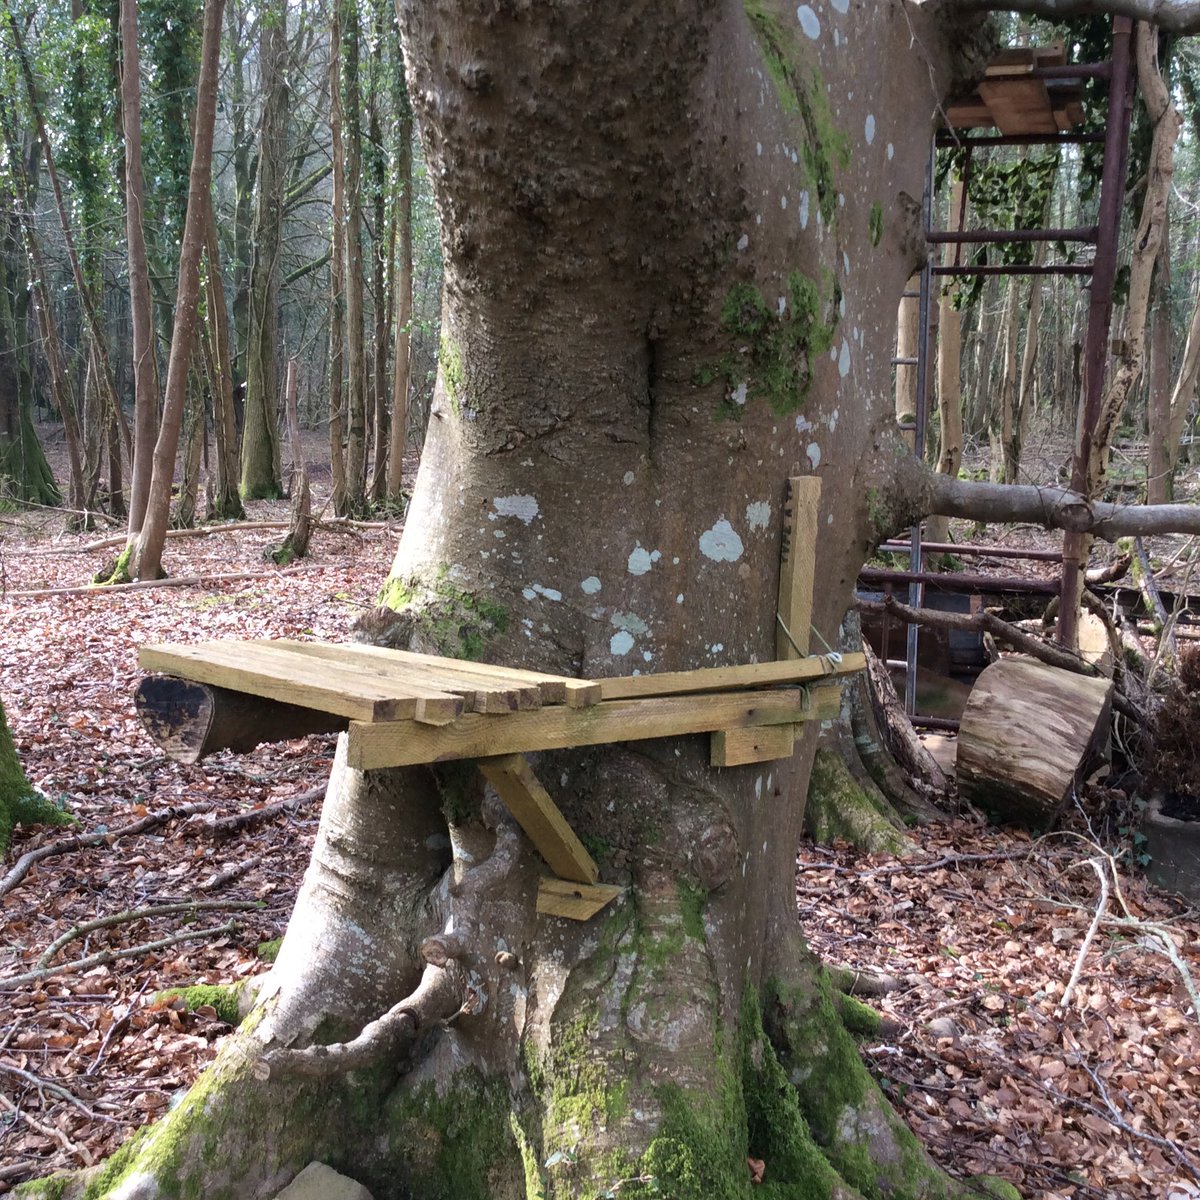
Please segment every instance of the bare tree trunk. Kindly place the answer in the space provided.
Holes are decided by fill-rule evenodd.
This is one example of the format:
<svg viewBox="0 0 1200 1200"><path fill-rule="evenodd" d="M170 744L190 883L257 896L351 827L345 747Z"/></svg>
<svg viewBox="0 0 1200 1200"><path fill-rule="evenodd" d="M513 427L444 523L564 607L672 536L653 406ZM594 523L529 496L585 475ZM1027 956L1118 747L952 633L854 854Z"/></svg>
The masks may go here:
<svg viewBox="0 0 1200 1200"><path fill-rule="evenodd" d="M1017 382L1017 350L1020 328L1019 316L1020 292L1020 278L1014 275L1009 281L1002 330L1000 379L996 390L997 402L994 412L995 419L990 432L990 477L993 482L1002 479L1007 482L1015 482L1015 467L1010 463L1014 424L1015 397ZM1009 478L1010 467L1014 478Z"/></svg>
<svg viewBox="0 0 1200 1200"><path fill-rule="evenodd" d="M1172 328L1170 305L1170 239L1165 235L1160 250L1153 290L1147 403L1148 435L1147 504L1169 504L1174 498L1174 471L1178 456L1178 445L1182 430L1177 431L1172 416L1171 358Z"/></svg>
<svg viewBox="0 0 1200 1200"><path fill-rule="evenodd" d="M364 332L364 288L362 246L362 198L361 165L362 130L359 85L360 38L358 13L355 5L341 1L343 47L343 98L345 126L345 273L347 357L349 381L347 397L348 436L347 447L347 502L353 512L361 511L365 504L366 426L366 374Z"/></svg>
<svg viewBox="0 0 1200 1200"><path fill-rule="evenodd" d="M347 493L344 381L345 341L345 233L344 224L345 202L345 169L341 109L341 27L340 4L335 2L330 15L330 53L329 75L333 178L331 210L329 398L329 424L332 484L332 505L337 516L347 516L350 509Z"/></svg>
<svg viewBox="0 0 1200 1200"><path fill-rule="evenodd" d="M412 114L406 86L404 86L394 133L396 161L396 181L395 221L398 241L398 252L394 268L394 360L391 421L391 443L388 462L387 499L393 504L399 504L402 498L403 459L407 443L408 399L410 384L410 328L412 320L413 268L412 223Z"/></svg>
<svg viewBox="0 0 1200 1200"><path fill-rule="evenodd" d="M1021 455L1027 440L1030 426L1038 398L1038 361L1041 336L1040 325L1044 286L1040 276L1031 277L1028 306L1025 321L1025 337L1010 445L1006 458L1006 482L1015 483L1019 480ZM1045 255L1045 243L1037 243L1034 258L1035 265L1042 265Z"/></svg>
<svg viewBox="0 0 1200 1200"><path fill-rule="evenodd" d="M144 517L153 469L153 452L158 430L159 385L150 281L143 222L145 189L143 178L141 140L141 99L137 0L119 0L122 44L121 99L125 154L125 199L134 385L134 428L128 527L130 538L139 532Z"/></svg>
<svg viewBox="0 0 1200 1200"><path fill-rule="evenodd" d="M1188 415L1197 394L1197 384L1200 379L1200 289L1198 289L1183 353L1170 399L1170 434L1168 445L1173 471L1179 460L1181 443L1187 429Z"/></svg>
<svg viewBox="0 0 1200 1200"><path fill-rule="evenodd" d="M210 195L206 213L206 288L208 323L213 351L212 388L215 441L215 484L209 516L227 520L241 519L245 514L238 488L239 472L239 454L233 393L233 370L229 341L229 325L215 216Z"/></svg>
<svg viewBox="0 0 1200 1200"><path fill-rule="evenodd" d="M162 419L154 456L154 470L145 519L137 538L129 544L125 569L131 579L143 580L157 578L161 573L161 558L169 516L170 497L195 333L200 286L199 269L204 240L206 205L210 183L223 0L207 0L205 4L192 162L190 172L188 202L179 266L179 279Z"/></svg>
<svg viewBox="0 0 1200 1200"><path fill-rule="evenodd" d="M256 206L252 239L253 252L249 288L249 336L241 469L241 491L243 499L275 498L281 495L278 461L278 295L289 98L287 75L288 54L285 5L277 4L264 13L260 21L260 60L265 90L259 137Z"/></svg>

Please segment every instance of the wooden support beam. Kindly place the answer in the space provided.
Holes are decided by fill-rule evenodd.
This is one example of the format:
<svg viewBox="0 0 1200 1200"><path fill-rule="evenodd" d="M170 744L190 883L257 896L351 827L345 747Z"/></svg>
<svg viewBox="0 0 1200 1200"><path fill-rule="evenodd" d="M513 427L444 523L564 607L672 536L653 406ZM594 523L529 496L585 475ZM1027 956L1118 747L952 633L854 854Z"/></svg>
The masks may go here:
<svg viewBox="0 0 1200 1200"><path fill-rule="evenodd" d="M153 675L142 678L135 692L135 707L146 730L168 756L179 763L192 764L204 756L225 748L245 754L261 743L283 741L311 734L342 731L349 721L343 717L173 677Z"/></svg>
<svg viewBox="0 0 1200 1200"><path fill-rule="evenodd" d="M276 646L236 641L216 641L187 645L144 645L139 650L139 662L143 669L175 675L206 684L358 720L378 721L413 720L434 725L453 721L464 709L461 697L426 687L414 687L398 697L395 687L370 678L350 666L326 662Z"/></svg>
<svg viewBox="0 0 1200 1200"><path fill-rule="evenodd" d="M479 769L498 794L546 862L561 878L580 883L595 883L599 876L598 867L535 774L523 755L519 753L478 760Z"/></svg>
<svg viewBox="0 0 1200 1200"><path fill-rule="evenodd" d="M821 480L814 476L789 478L784 514L778 606L779 618L784 627L776 630L776 658L782 660L801 658L808 653L812 618L813 592Z"/></svg>
<svg viewBox="0 0 1200 1200"><path fill-rule="evenodd" d="M535 712L514 713L499 720L470 712L452 724L436 728L405 721L374 723L351 721L349 732L348 763L361 770L542 750L674 736L747 726L795 723L809 718L803 693L798 687L772 690L610 701L581 709L550 705Z"/></svg>
<svg viewBox="0 0 1200 1200"><path fill-rule="evenodd" d="M536 910L539 915L551 915L581 921L588 920L620 895L624 889L615 885L577 883L544 877L539 884Z"/></svg>
<svg viewBox="0 0 1200 1200"><path fill-rule="evenodd" d="M728 767L789 758L793 754L797 725L779 725L716 731L711 736L710 759L712 766Z"/></svg>

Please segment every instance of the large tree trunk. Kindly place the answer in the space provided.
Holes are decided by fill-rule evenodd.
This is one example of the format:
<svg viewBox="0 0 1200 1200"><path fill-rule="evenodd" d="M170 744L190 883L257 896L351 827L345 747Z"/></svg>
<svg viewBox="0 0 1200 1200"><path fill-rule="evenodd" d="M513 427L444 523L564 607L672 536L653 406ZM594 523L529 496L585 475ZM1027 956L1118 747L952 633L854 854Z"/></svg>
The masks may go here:
<svg viewBox="0 0 1200 1200"><path fill-rule="evenodd" d="M772 659L787 478L816 470L823 476L813 625L832 644L877 521L878 486L896 463L888 354L865 348L867 333L890 326L921 241L899 192L919 195L930 130L910 114L935 108L927 59L912 53L913 30L937 63L943 36L919 7L803 7L735 2L534 7L512 15L456 1L401 4L410 78L446 232L443 354L425 453L388 596L404 608L392 633L425 648L595 676ZM714 771L698 738L540 754L532 765L570 822L601 854L604 879L625 889L614 907L582 925L535 914L541 862L470 769L353 771L339 753L312 862L259 1015L125 1168L145 1198L171 1187L212 1195L268 1195L313 1157L347 1169L382 1197L750 1197L753 1157L781 1196L952 1196L966 1191L936 1171L886 1105L858 1059L846 1020L862 1028L809 958L797 928L792 875L814 745L809 731L790 760ZM879 69L870 100L861 91L861 63ZM311 1041L350 1044L302 1054ZM848 144L865 133L853 171Z"/></svg>
<svg viewBox="0 0 1200 1200"><path fill-rule="evenodd" d="M393 268L394 330L392 403L386 499L393 504L400 504L402 496L403 458L407 443L408 401L410 386L410 329L413 312L412 175L412 113L402 68L397 67L401 77L397 91L397 117L394 134L396 187L395 218L398 249Z"/></svg>

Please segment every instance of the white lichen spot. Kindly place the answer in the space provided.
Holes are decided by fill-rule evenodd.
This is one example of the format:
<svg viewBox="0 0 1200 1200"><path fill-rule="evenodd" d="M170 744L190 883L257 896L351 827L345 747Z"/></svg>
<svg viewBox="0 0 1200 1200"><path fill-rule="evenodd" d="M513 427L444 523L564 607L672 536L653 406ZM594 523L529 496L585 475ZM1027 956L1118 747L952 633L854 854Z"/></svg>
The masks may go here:
<svg viewBox="0 0 1200 1200"><path fill-rule="evenodd" d="M809 221L810 203L810 199L808 191L803 191L800 196L799 215L800 226L802 230L806 229Z"/></svg>
<svg viewBox="0 0 1200 1200"><path fill-rule="evenodd" d="M849 0L830 0L831 7L837 12L844 15L848 12L849 6Z"/></svg>
<svg viewBox="0 0 1200 1200"><path fill-rule="evenodd" d="M613 627L640 636L649 633L649 628L645 621L635 614L616 612L610 618L610 622Z"/></svg>
<svg viewBox="0 0 1200 1200"><path fill-rule="evenodd" d="M764 782L763 777L760 775L755 777L754 790L756 799L760 799L762 794L763 782Z"/></svg>
<svg viewBox="0 0 1200 1200"><path fill-rule="evenodd" d="M821 460L821 450L818 443L814 442L808 445L806 449L806 455L814 471L818 468Z"/></svg>
<svg viewBox="0 0 1200 1200"><path fill-rule="evenodd" d="M873 114L867 114L864 125L864 133L865 139L868 145L873 144L876 131L876 121Z"/></svg>
<svg viewBox="0 0 1200 1200"><path fill-rule="evenodd" d="M787 307L787 299L784 295L777 298L777 312L780 317L785 315Z"/></svg>
<svg viewBox="0 0 1200 1200"><path fill-rule="evenodd" d="M758 156L762 156L763 152L763 146L761 142L756 142L756 152Z"/></svg>
<svg viewBox="0 0 1200 1200"><path fill-rule="evenodd" d="M780 195L780 205L781 209L786 210L788 206L788 198L786 194Z"/></svg>
<svg viewBox="0 0 1200 1200"><path fill-rule="evenodd" d="M626 486L632 485L635 481L636 476L634 472L631 470L625 473L623 477L623 481Z"/></svg>
<svg viewBox="0 0 1200 1200"><path fill-rule="evenodd" d="M676 598L676 604L681 606L684 602L684 593L679 593Z"/></svg>
<svg viewBox="0 0 1200 1200"><path fill-rule="evenodd" d="M493 536L498 539L506 539L506 531L498 529L493 531Z"/></svg>
<svg viewBox="0 0 1200 1200"><path fill-rule="evenodd" d="M643 652L643 660L648 663L653 660L653 654L651 651L647 650Z"/></svg>
<svg viewBox="0 0 1200 1200"><path fill-rule="evenodd" d="M886 149L887 155L888 160L890 161L894 158L895 150L894 145L889 142Z"/></svg>
<svg viewBox="0 0 1200 1200"><path fill-rule="evenodd" d="M746 509L746 519L750 532L755 532L769 527L771 516L771 506L769 500L749 503Z"/></svg>
<svg viewBox="0 0 1200 1200"><path fill-rule="evenodd" d="M840 318L844 319L846 315L847 305L844 293L839 300L839 314Z"/></svg>
<svg viewBox="0 0 1200 1200"><path fill-rule="evenodd" d="M532 599L536 596L540 596L552 602L560 602L563 596L559 590L545 587L539 583L533 583L522 592L526 599Z"/></svg>
<svg viewBox="0 0 1200 1200"><path fill-rule="evenodd" d="M730 399L736 404L740 406L745 405L747 398L748 383L744 380L732 393Z"/></svg>
<svg viewBox="0 0 1200 1200"><path fill-rule="evenodd" d="M588 595L595 595L601 590L602 584L600 579L594 575L588 577L582 581L579 586L584 593Z"/></svg>
<svg viewBox="0 0 1200 1200"><path fill-rule="evenodd" d="M844 378L849 374L851 362L851 357L850 346L848 340L843 339L838 361L838 367L840 376Z"/></svg>
<svg viewBox="0 0 1200 1200"><path fill-rule="evenodd" d="M812 430L815 425L802 415L798 415L795 419L795 426L798 433L803 433Z"/></svg>
<svg viewBox="0 0 1200 1200"><path fill-rule="evenodd" d="M819 38L821 33L821 28L819 20L815 12L811 6L805 4L798 7L796 11L797 18L803 31L810 39L815 40Z"/></svg>
<svg viewBox="0 0 1200 1200"><path fill-rule="evenodd" d="M610 638L610 651L613 656L623 656L633 649L635 643L632 634L625 630L620 630Z"/></svg>
<svg viewBox="0 0 1200 1200"><path fill-rule="evenodd" d="M835 29L834 32L834 43L835 49L840 48L841 40L841 35L839 30Z"/></svg>
<svg viewBox="0 0 1200 1200"><path fill-rule="evenodd" d="M724 647L723 643L718 642L709 646L709 652L711 655L715 655L723 651Z"/></svg>
<svg viewBox="0 0 1200 1200"><path fill-rule="evenodd" d="M738 239L737 248L740 251L744 251L748 248L750 239L748 234L744 234Z"/></svg>
<svg viewBox="0 0 1200 1200"><path fill-rule="evenodd" d="M843 261L844 273L848 276L850 273L850 262L848 254L843 250Z"/></svg>
<svg viewBox="0 0 1200 1200"><path fill-rule="evenodd" d="M845 197L844 193L838 193L837 199L838 207L841 208L845 208Z"/></svg>
<svg viewBox="0 0 1200 1200"><path fill-rule="evenodd" d="M719 562L726 561L731 562L740 559L744 551L744 546L740 537L727 520L719 519L713 527L702 534L699 539L699 550L711 560Z"/></svg>
<svg viewBox="0 0 1200 1200"><path fill-rule="evenodd" d="M519 518L527 527L540 512L536 498L531 495L511 495L513 496L497 497L492 501L498 515Z"/></svg>
<svg viewBox="0 0 1200 1200"><path fill-rule="evenodd" d="M638 576L647 574L651 569L654 559L649 551L638 544L628 557L627 568L629 573Z"/></svg>
<svg viewBox="0 0 1200 1200"><path fill-rule="evenodd" d="M679 556L673 556L672 561L672 565L679 565L680 561Z"/></svg>
<svg viewBox="0 0 1200 1200"><path fill-rule="evenodd" d="M827 419L827 426L830 432L835 432L838 424L840 413L838 409L834 409L829 415Z"/></svg>

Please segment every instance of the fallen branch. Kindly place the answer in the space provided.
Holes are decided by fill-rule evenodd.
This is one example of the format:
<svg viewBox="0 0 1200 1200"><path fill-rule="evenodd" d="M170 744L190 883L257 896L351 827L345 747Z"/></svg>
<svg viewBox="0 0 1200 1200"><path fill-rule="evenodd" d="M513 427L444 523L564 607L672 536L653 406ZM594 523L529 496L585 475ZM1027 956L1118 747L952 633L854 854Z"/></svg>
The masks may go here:
<svg viewBox="0 0 1200 1200"><path fill-rule="evenodd" d="M137 957L185 941L202 940L234 933L238 927L236 922L231 921L222 926L170 935L155 941L124 949L101 951L81 959L49 967L34 970L15 976L0 979L0 989L10 989L53 976L86 970L126 958Z"/></svg>
<svg viewBox="0 0 1200 1200"><path fill-rule="evenodd" d="M1080 947L1074 968L1058 1006L1061 1012L1069 1007L1070 1000L1081 976L1087 955L1107 909L1109 894L1108 876L1098 859L1086 860L1095 873L1100 885L1101 892L1092 921Z"/></svg>
<svg viewBox="0 0 1200 1200"><path fill-rule="evenodd" d="M233 865L197 885L197 890L201 892L211 892L236 880L262 862L262 855L257 855Z"/></svg>
<svg viewBox="0 0 1200 1200"><path fill-rule="evenodd" d="M89 1167L95 1165L95 1159L86 1146L71 1141L63 1132L53 1125L39 1121L0 1092L0 1104L17 1118L21 1119L37 1132L56 1141L69 1154L73 1155Z"/></svg>
<svg viewBox="0 0 1200 1200"><path fill-rule="evenodd" d="M263 520L254 520L195 527L188 529L171 529L166 532L166 538L203 538L230 533L262 531L288 528L289 521ZM121 534L73 547L65 546L47 550L29 552L29 557L53 557L102 551L122 547L127 543L127 535ZM369 522L337 517L314 522L317 527L332 531L371 530L391 530L402 533L403 525L389 522Z"/></svg>
<svg viewBox="0 0 1200 1200"><path fill-rule="evenodd" d="M22 1079L42 1093L48 1092L72 1104L91 1119L104 1121L113 1124L118 1124L116 1119L106 1114L95 1111L67 1089L58 1084L22 1069L0 1061L0 1070L12 1076Z"/></svg>
<svg viewBox="0 0 1200 1200"><path fill-rule="evenodd" d="M324 797L326 788L322 785L306 791L296 796L241 813L213 820L204 824L206 829L213 837L226 837L270 820L279 814L297 809Z"/></svg>
<svg viewBox="0 0 1200 1200"><path fill-rule="evenodd" d="M1081 675L1099 677L1102 672L1074 652L1057 645L1052 645L1024 632L992 613L964 614L913 608L890 596L881 601L858 599L856 605L859 611L876 615L890 615L921 626L989 633L1016 649L1049 665ZM1125 696L1116 691L1113 702L1115 709L1131 719L1141 723L1143 715Z"/></svg>
<svg viewBox="0 0 1200 1200"><path fill-rule="evenodd" d="M240 911L262 908L262 903L258 901L228 901L205 900L182 903L164 904L116 913L76 925L51 943L34 965L39 968L48 966L60 950L70 942L102 928L110 928L122 924L162 916L191 912L213 910L229 910Z"/></svg>
<svg viewBox="0 0 1200 1200"><path fill-rule="evenodd" d="M292 574L302 569L299 565L282 569L269 569L207 575L197 575L139 581L121 584L87 585L5 593L4 599L37 599L61 596L105 596L140 590L171 587L211 586L222 583Z"/></svg>
<svg viewBox="0 0 1200 1200"><path fill-rule="evenodd" d="M0 899L8 894L28 873L31 867L48 858L73 851L115 841L119 838L139 834L176 818L189 816L210 811L214 806L211 802L203 801L170 808L158 813L149 814L130 824L113 829L63 838L30 851L20 857L14 865L0 881Z"/></svg>

